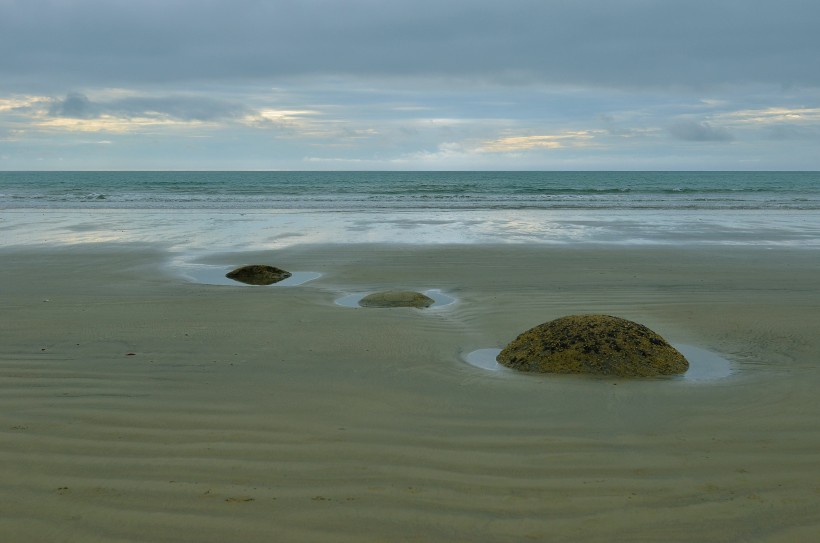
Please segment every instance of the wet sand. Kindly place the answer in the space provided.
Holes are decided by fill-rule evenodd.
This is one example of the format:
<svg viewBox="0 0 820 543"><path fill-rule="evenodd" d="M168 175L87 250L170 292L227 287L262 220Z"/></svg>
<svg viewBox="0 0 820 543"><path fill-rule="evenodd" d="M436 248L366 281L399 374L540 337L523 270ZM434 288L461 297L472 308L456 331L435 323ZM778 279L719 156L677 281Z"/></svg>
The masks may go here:
<svg viewBox="0 0 820 543"><path fill-rule="evenodd" d="M7 248L0 251L0 461L0 539L7 541L574 541L814 541L820 531L818 451L820 447L820 333L820 261L815 250L742 248L482 245L298 245L275 251L212 254L197 263L222 266L259 262L322 275L301 285L277 288L201 284L171 265L173 257L158 244L89 244L54 248ZM609 313L645 324L673 342L704 348L731 360L732 376L699 383L675 378L633 381L569 376L534 376L483 370L465 363L462 357L477 349L498 348L529 327L568 313ZM438 289L456 302L424 310L349 308L335 302L350 294L394 288L418 290Z"/></svg>

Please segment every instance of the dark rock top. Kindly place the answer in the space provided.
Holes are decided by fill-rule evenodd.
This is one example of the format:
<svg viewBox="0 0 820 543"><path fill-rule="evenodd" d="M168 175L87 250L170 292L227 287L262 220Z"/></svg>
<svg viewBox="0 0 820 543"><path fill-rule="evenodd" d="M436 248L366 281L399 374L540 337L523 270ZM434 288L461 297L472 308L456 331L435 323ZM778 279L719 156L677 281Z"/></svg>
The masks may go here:
<svg viewBox="0 0 820 543"><path fill-rule="evenodd" d="M576 315L564 317L542 324L524 332L504 348L496 359L501 364L520 371L552 373L582 373L628 377L643 377L685 373L689 365L686 359L660 336L645 326L625 319L604 315Z"/></svg>
<svg viewBox="0 0 820 543"><path fill-rule="evenodd" d="M291 276L291 273L272 266L264 265L248 265L236 269L226 274L226 277L242 283L253 285L268 285L276 283Z"/></svg>
<svg viewBox="0 0 820 543"><path fill-rule="evenodd" d="M370 294L366 296L359 301L359 305L363 307L405 307L426 308L433 304L434 300L427 296L418 292L410 291L387 291Z"/></svg>

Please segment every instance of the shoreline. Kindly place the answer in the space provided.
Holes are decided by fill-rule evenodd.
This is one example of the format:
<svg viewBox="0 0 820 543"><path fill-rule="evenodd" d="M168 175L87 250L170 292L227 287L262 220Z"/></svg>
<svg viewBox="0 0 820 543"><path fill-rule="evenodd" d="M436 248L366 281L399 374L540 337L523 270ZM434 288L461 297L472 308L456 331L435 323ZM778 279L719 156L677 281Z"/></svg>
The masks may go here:
<svg viewBox="0 0 820 543"><path fill-rule="evenodd" d="M0 227L6 234L6 246L35 246L43 248L64 245L109 243L159 243L184 255L209 254L216 251L261 251L334 244L471 245L535 245L543 247L572 247L580 245L608 245L624 248L651 246L686 248L690 246L717 247L820 249L820 224L817 210L727 210L639 209L534 210L520 209L339 211L318 209L294 210L272 209L177 209L171 218L167 209L45 209L4 209Z"/></svg>
<svg viewBox="0 0 820 543"><path fill-rule="evenodd" d="M5 501L11 504L0 526L9 539L113 540L118 539L223 541L239 534L247 541L267 541L274 532L287 541L426 540L617 540L726 541L745 537L761 541L806 540L820 529L820 515L813 506L820 487L814 459L820 443L816 319L820 311L817 253L807 249L745 247L482 244L296 244L276 249L197 252L197 264L222 265L259 262L323 274L302 285L284 288L209 285L185 281L172 265L179 252L159 243L0 248L4 339L0 353L0 453ZM703 384L493 374L470 366L460 356L473 350L502 345L527 328L563 314L603 311L648 325L670 341L704 348L730 358L738 374ZM441 290L458 301L434 311L350 309L334 304L341 294L394 287Z"/></svg>

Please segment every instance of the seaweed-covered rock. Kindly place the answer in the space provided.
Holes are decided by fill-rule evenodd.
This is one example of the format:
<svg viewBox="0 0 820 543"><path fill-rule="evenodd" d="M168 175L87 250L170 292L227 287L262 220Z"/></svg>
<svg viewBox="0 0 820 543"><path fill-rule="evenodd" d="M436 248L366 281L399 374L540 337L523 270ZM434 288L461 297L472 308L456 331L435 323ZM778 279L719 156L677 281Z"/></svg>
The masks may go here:
<svg viewBox="0 0 820 543"><path fill-rule="evenodd" d="M226 274L226 277L242 283L253 285L268 285L276 283L291 276L290 272L268 265L248 265L236 269Z"/></svg>
<svg viewBox="0 0 820 543"><path fill-rule="evenodd" d="M359 301L359 305L363 307L407 307L424 308L428 307L434 303L433 299L421 293L412 291L386 291L371 294L366 296Z"/></svg>
<svg viewBox="0 0 820 543"><path fill-rule="evenodd" d="M497 357L498 362L510 368L528 372L559 373L582 373L628 377L642 377L685 373L689 365L684 356L665 341L662 337L643 325L617 317L602 315L574 315L564 317L542 324L524 332L506 346Z"/></svg>

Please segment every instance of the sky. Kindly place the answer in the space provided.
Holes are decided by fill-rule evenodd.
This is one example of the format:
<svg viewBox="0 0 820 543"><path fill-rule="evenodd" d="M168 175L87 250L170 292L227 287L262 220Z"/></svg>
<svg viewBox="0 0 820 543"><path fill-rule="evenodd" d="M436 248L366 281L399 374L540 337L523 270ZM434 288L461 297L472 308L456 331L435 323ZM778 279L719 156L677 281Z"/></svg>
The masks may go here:
<svg viewBox="0 0 820 543"><path fill-rule="evenodd" d="M820 2L815 0L0 0L0 170L820 170Z"/></svg>

